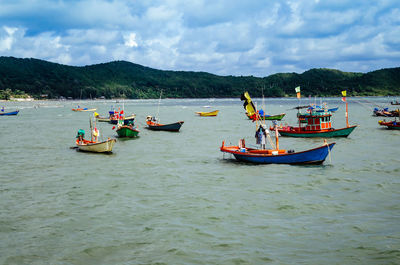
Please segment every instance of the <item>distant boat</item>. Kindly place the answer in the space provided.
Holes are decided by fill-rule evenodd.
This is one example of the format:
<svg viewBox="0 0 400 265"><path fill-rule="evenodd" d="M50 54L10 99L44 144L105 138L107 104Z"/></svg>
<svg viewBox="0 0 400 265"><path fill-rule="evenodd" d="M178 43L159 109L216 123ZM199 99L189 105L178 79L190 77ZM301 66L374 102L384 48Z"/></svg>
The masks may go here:
<svg viewBox="0 0 400 265"><path fill-rule="evenodd" d="M382 122L382 120L378 122L380 126L385 126L388 128L386 129L400 130L400 121L392 120L394 121L388 121L388 122L384 120Z"/></svg>
<svg viewBox="0 0 400 265"><path fill-rule="evenodd" d="M151 130L164 131L169 131L178 132L184 122L185 121L181 121L169 124L164 124L158 123L158 121L154 118L156 117L148 116L146 122L147 126L148 126L147 128Z"/></svg>
<svg viewBox="0 0 400 265"><path fill-rule="evenodd" d="M197 115L205 117L216 116L218 115L219 110L213 110L215 111L207 112L196 112Z"/></svg>
<svg viewBox="0 0 400 265"><path fill-rule="evenodd" d="M19 112L19 110L8 112L4 112L4 109L2 109L1 113L0 111L0 116L6 116L17 115Z"/></svg>
<svg viewBox="0 0 400 265"><path fill-rule="evenodd" d="M392 100L391 105L400 105L400 102L398 101L393 101Z"/></svg>
<svg viewBox="0 0 400 265"><path fill-rule="evenodd" d="M268 114L263 115L259 115L259 119L264 120L280 120L278 121L282 120L282 119L286 114L284 113L280 113L282 114L272 115L266 115ZM255 115L257 114L254 114L251 116L247 114L248 118L252 120L255 120Z"/></svg>
<svg viewBox="0 0 400 265"><path fill-rule="evenodd" d="M124 124L127 125L135 120L136 115L134 114L132 114L128 116L124 116L124 114L122 110L120 114L120 112L112 110L113 111L109 111L109 116L108 118L104 117L102 117L96 112L95 111L94 115L97 121L102 122L108 122L112 124L117 124L120 119L124 120Z"/></svg>
<svg viewBox="0 0 400 265"><path fill-rule="evenodd" d="M80 108L78 105L78 108L73 108L72 111L79 112L77 111L81 112L92 111L96 111L96 108L88 109L90 108Z"/></svg>

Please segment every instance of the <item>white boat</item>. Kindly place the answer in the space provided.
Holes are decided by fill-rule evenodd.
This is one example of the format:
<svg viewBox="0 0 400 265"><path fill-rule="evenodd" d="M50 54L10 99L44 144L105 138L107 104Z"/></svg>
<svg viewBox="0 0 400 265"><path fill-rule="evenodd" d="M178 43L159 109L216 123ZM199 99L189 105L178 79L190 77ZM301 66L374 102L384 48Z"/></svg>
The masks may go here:
<svg viewBox="0 0 400 265"><path fill-rule="evenodd" d="M105 141L101 142L99 142L91 141L83 139L77 139L76 142L77 148L81 151L89 152L102 153L111 153L114 145L116 141L116 139L110 139L110 138Z"/></svg>

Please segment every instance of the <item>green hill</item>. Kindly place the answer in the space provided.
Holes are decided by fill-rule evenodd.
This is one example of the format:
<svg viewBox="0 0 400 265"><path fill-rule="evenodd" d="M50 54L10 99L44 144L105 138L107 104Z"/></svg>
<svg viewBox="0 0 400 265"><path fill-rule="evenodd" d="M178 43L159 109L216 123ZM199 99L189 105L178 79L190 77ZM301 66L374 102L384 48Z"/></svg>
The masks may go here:
<svg viewBox="0 0 400 265"><path fill-rule="evenodd" d="M125 61L117 61L81 67L63 65L36 59L23 59L11 57L0 57L0 98L5 98L9 94L28 94L38 98L45 94L49 98L67 97L78 98L98 98L102 96L109 98L158 98L162 89L164 97L183 98L228 97L238 97L243 91L248 90L253 97L261 96L263 90L265 97L272 97L295 96L295 86L300 86L303 96L339 96L341 90L347 90L349 96L362 95L400 95L400 67L379 70L367 73L359 73L343 72L331 69L311 69L301 74L293 73L279 73L262 78L250 76L220 76L202 72L166 71L158 70Z"/></svg>

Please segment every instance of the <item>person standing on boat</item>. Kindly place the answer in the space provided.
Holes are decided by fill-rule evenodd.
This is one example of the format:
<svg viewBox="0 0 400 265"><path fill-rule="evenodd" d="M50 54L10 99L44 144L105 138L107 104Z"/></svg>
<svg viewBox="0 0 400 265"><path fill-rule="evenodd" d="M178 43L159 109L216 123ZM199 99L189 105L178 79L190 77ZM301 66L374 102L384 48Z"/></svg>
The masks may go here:
<svg viewBox="0 0 400 265"><path fill-rule="evenodd" d="M256 140L256 144L259 144L261 149L263 149L264 150L266 146L266 132L265 125L263 125L261 124L256 132L255 136Z"/></svg>

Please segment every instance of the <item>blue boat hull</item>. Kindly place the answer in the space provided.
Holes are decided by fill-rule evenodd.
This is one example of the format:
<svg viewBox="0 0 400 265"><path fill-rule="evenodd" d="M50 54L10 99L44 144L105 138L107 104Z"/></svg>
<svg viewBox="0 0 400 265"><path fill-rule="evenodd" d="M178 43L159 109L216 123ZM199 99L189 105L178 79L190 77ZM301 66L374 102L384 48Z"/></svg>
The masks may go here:
<svg viewBox="0 0 400 265"><path fill-rule="evenodd" d="M0 116L4 116L17 115L19 112L19 110L11 112L0 112Z"/></svg>
<svg viewBox="0 0 400 265"><path fill-rule="evenodd" d="M330 143L332 144L322 146L317 148L300 152L274 155L257 154L253 154L248 152L243 152L238 151L232 152L227 152L233 154L236 159L240 161L245 162L260 164L322 164L335 144L336 143Z"/></svg>

